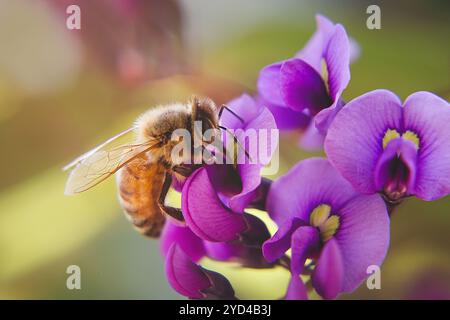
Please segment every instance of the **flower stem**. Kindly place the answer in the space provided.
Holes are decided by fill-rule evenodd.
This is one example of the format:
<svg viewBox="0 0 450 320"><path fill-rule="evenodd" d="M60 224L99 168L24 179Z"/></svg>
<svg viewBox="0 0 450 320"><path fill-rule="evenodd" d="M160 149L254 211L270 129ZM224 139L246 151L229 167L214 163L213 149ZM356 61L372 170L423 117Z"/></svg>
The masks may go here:
<svg viewBox="0 0 450 320"><path fill-rule="evenodd" d="M276 264L290 271L291 260L289 256L285 255L284 254L276 263Z"/></svg>

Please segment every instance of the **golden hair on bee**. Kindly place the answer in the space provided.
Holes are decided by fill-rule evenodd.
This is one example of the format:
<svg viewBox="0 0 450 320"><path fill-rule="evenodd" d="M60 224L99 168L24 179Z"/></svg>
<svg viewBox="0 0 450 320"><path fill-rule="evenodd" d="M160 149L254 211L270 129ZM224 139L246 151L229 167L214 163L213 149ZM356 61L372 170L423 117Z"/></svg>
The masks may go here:
<svg viewBox="0 0 450 320"><path fill-rule="evenodd" d="M139 116L136 120L134 125L138 140L143 141L157 137L173 131L179 128L189 128L192 120L192 109L190 104L173 103L175 104L164 105L155 107L148 110Z"/></svg>

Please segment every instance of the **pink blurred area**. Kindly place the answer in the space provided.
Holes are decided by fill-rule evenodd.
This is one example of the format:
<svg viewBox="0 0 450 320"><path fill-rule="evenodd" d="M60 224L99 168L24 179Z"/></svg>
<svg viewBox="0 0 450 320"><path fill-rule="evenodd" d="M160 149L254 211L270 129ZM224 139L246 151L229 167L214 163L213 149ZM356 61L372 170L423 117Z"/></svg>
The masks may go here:
<svg viewBox="0 0 450 320"><path fill-rule="evenodd" d="M48 0L48 4L52 6L60 19L66 19L68 15L66 9L71 5L79 6L82 16L82 29L69 32L79 39L88 57L88 63L92 66L101 68L125 84L135 84L151 79L159 78L178 73L183 69L183 48L182 29L183 17L178 3L173 0L66 0L58 1Z"/></svg>

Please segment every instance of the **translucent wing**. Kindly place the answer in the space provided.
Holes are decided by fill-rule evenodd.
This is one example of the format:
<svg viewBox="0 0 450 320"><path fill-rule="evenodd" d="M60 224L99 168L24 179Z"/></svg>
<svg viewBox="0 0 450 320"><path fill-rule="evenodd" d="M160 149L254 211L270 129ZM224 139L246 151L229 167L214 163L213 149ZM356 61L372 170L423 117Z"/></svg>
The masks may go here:
<svg viewBox="0 0 450 320"><path fill-rule="evenodd" d="M69 176L66 184L65 193L69 195L85 191L93 187L107 178L133 159L145 152L150 150L158 145L159 141L155 140L149 141L142 143L135 143L135 138L132 127L109 139L86 153L82 155L63 168L63 170L67 170L73 168Z"/></svg>

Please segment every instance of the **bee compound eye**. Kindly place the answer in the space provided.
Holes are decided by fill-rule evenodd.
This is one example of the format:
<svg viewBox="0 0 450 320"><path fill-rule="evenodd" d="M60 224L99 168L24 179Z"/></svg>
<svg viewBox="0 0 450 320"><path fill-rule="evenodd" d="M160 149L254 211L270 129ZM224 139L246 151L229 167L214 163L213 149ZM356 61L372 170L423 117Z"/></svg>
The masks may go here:
<svg viewBox="0 0 450 320"><path fill-rule="evenodd" d="M170 141L172 137L172 132L165 132L163 135L164 142L165 141Z"/></svg>

